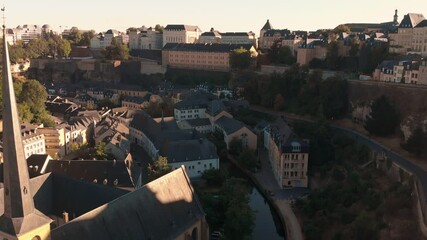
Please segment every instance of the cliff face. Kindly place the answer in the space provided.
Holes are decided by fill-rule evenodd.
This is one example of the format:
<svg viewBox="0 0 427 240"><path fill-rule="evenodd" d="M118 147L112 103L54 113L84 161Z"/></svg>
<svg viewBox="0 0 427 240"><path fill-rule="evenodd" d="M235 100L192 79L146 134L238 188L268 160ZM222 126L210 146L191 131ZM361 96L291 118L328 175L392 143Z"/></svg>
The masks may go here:
<svg viewBox="0 0 427 240"><path fill-rule="evenodd" d="M400 84L376 82L350 81L349 84L349 98L352 108L352 116L354 119L363 121L366 119L366 115L370 113L370 104L376 99L382 95L384 95L393 100L395 105L400 112L402 121L401 125L401 129L406 139L409 136L412 130L418 126L422 125L426 131L427 129L427 86L415 86Z"/></svg>

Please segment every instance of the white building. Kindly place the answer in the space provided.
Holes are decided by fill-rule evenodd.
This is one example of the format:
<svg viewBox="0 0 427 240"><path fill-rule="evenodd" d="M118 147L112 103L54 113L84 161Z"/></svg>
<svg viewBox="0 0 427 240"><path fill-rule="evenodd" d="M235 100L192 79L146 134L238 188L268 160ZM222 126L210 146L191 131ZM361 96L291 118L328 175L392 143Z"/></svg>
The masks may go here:
<svg viewBox="0 0 427 240"><path fill-rule="evenodd" d="M144 27L139 29L132 31L129 32L129 47L131 50L136 49L142 49L159 50L162 48L163 44L163 35L161 32L157 31L150 27L151 28L144 28Z"/></svg>
<svg viewBox="0 0 427 240"><path fill-rule="evenodd" d="M21 132L24 150L25 158L29 157L33 154L45 154L46 152L45 139L44 134L37 132L38 125L26 124L22 124L21 127Z"/></svg>
<svg viewBox="0 0 427 240"><path fill-rule="evenodd" d="M100 33L92 38L90 41L90 47L94 49L102 49L107 47L111 45L112 44L112 40L115 39L118 43L123 44L127 44L129 41L129 37L127 34L119 32L120 31L110 29L104 33Z"/></svg>
<svg viewBox="0 0 427 240"><path fill-rule="evenodd" d="M202 32L200 28L198 26L184 25L167 25L164 30L163 33L163 46L164 46L168 43L196 43L198 40Z"/></svg>

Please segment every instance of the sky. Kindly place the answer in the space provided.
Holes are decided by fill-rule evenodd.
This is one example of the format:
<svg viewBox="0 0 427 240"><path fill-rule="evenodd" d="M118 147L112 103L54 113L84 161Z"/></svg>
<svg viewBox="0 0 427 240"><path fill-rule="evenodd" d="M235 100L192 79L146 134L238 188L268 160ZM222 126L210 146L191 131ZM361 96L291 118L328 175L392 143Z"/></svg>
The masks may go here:
<svg viewBox="0 0 427 240"><path fill-rule="evenodd" d="M332 0L306 0L302 1L274 0L158 0L151 1L143 0L74 0L70 1L58 0L0 0L0 4L6 6L6 26L11 27L27 24L34 24L39 25L48 24L58 31L74 26L86 30L93 29L97 32L113 29L124 31L130 27L153 26L157 25L178 24L198 25L204 31L209 31L212 26L221 32L230 31L253 31L258 34L268 18L275 29L287 28L291 30L312 30L333 28L340 24L353 22L374 23L392 21L395 9L399 10L399 22L406 13L423 13L427 18L427 0L360 0L354 1Z"/></svg>

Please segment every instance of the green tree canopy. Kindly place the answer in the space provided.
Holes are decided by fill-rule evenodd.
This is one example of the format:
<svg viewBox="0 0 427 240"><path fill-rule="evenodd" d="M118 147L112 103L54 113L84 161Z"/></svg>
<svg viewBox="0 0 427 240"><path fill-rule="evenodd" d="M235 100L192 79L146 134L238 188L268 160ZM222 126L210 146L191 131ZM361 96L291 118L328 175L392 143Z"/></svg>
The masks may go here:
<svg viewBox="0 0 427 240"><path fill-rule="evenodd" d="M232 68L245 69L246 69L250 66L251 62L251 54L248 50L241 48L240 49L236 49L231 52L230 55L230 64Z"/></svg>
<svg viewBox="0 0 427 240"><path fill-rule="evenodd" d="M162 33L164 29L164 26L159 25L161 24L156 24L155 26L155 30L161 32Z"/></svg>
<svg viewBox="0 0 427 240"><path fill-rule="evenodd" d="M296 58L293 54L291 48L288 46L282 46L284 47L280 47L277 54L277 59L276 63L290 65L296 63Z"/></svg>
<svg viewBox="0 0 427 240"><path fill-rule="evenodd" d="M111 60L127 60L129 57L129 48L125 45L120 43L115 39L113 37L112 43L111 45L106 47L106 48L103 52L105 58Z"/></svg>
<svg viewBox="0 0 427 240"><path fill-rule="evenodd" d="M412 133L411 135L406 142L407 143L402 144L402 147L409 152L419 156L427 154L427 147L426 149L427 143L427 132L424 131L422 127L417 127Z"/></svg>
<svg viewBox="0 0 427 240"><path fill-rule="evenodd" d="M388 136L395 133L395 129L396 130L400 123L400 119L398 111L394 105L386 96L383 95L374 101L371 107L371 112L367 119L366 124L364 128L372 134L380 136Z"/></svg>
<svg viewBox="0 0 427 240"><path fill-rule="evenodd" d="M168 166L168 161L166 157L160 156L158 160L154 161L154 163L153 164L149 164L147 171L147 176L148 182L152 181L168 173L172 170L170 166L169 164Z"/></svg>
<svg viewBox="0 0 427 240"><path fill-rule="evenodd" d="M106 158L108 155L106 151L106 146L105 142L99 142L95 147L95 155L97 159L101 159L101 160Z"/></svg>
<svg viewBox="0 0 427 240"><path fill-rule="evenodd" d="M342 77L338 76L334 76L327 79L321 82L320 89L320 93L323 111L324 116L329 119L333 118L336 119L344 117L347 112L348 107L349 103L348 96L348 85L347 80Z"/></svg>

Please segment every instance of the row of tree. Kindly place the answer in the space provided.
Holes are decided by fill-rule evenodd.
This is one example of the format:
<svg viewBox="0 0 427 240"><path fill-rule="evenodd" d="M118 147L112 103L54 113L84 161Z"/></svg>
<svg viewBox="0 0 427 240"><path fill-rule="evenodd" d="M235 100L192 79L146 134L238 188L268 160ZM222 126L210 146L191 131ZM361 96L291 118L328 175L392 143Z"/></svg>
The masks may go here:
<svg viewBox="0 0 427 240"><path fill-rule="evenodd" d="M274 74L270 76L266 76L260 77L256 75L250 75L245 85L244 97L252 104L255 104L273 108L276 110L285 110L302 114L306 114L314 116L325 117L329 119L334 118L341 118L347 113L348 105L348 86L347 82L343 77L337 76L331 77L323 81L321 71L314 71L309 75L307 68L303 68L298 65L294 65L283 74Z"/></svg>
<svg viewBox="0 0 427 240"><path fill-rule="evenodd" d="M50 115L46 109L45 105L48 95L44 87L37 80L19 81L19 80L14 82L14 87L16 98L18 105L18 109L19 117L21 122L29 122L39 124L43 123L47 127L54 125L54 122ZM1 117L3 105L2 86L2 82L0 82L0 117Z"/></svg>

